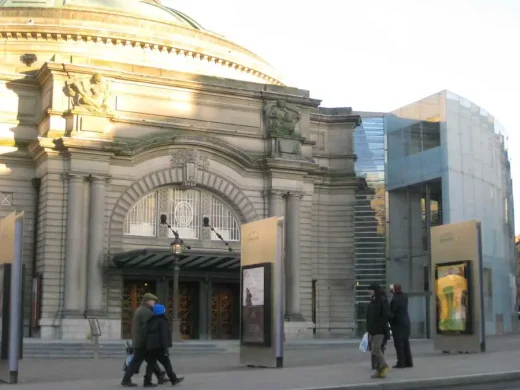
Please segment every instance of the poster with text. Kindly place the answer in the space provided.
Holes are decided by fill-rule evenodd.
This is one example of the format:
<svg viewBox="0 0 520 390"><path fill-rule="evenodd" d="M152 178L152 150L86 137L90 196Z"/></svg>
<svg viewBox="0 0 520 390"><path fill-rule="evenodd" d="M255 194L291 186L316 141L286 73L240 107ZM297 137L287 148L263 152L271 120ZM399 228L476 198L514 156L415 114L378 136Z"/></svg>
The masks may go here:
<svg viewBox="0 0 520 390"><path fill-rule="evenodd" d="M438 264L435 271L436 280L437 324L437 333L459 333L466 334L471 333L471 319L469 299L470 299L469 280L469 262L461 262Z"/></svg>

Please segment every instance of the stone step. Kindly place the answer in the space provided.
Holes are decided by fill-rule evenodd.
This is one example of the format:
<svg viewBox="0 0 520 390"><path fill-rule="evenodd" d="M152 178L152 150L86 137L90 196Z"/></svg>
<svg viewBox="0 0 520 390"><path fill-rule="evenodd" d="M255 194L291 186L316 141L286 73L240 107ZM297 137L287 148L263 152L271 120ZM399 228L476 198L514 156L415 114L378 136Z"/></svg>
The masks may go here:
<svg viewBox="0 0 520 390"><path fill-rule="evenodd" d="M24 348L23 353L24 359L63 359L94 358L95 354L95 345L92 343L60 341L31 340L24 341ZM191 341L183 343L175 343L171 351L172 354L190 355L202 354L206 355L211 354L223 354L238 350L238 342L224 342L220 343L208 342ZM123 341L112 342L114 341L99 343L98 358L119 358L124 359L126 356L126 343Z"/></svg>

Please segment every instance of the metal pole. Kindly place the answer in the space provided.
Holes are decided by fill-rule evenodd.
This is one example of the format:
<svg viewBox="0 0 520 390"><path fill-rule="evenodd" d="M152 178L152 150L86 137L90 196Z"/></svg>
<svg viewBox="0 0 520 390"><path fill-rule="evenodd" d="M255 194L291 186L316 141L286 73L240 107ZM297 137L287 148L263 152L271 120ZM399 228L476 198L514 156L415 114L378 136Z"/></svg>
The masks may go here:
<svg viewBox="0 0 520 390"><path fill-rule="evenodd" d="M178 306L179 284L179 273L180 269L178 263L178 255L174 254L173 275L173 333L172 338L174 342L178 342L182 341L180 330L180 320L178 314Z"/></svg>

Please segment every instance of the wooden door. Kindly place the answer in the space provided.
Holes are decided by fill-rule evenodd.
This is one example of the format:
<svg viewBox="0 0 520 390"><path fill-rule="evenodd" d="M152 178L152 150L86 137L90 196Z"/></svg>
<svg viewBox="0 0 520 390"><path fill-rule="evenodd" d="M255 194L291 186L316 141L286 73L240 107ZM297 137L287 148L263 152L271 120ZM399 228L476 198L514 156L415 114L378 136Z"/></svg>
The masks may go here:
<svg viewBox="0 0 520 390"><path fill-rule="evenodd" d="M179 298L177 304L180 321L180 332L183 339L191 339L196 337L196 331L197 325L195 322L198 318L197 311L199 307L197 303L198 295L196 292L198 287L197 283L181 282L179 284ZM168 302L168 317L171 326L173 323L173 284L171 281L169 285Z"/></svg>
<svg viewBox="0 0 520 390"><path fill-rule="evenodd" d="M122 339L132 339L132 320L135 312L141 303L141 299L145 293L149 293L156 294L156 285L155 281L137 280L125 280L124 282L123 293L121 301Z"/></svg>
<svg viewBox="0 0 520 390"><path fill-rule="evenodd" d="M238 299L238 284L215 283L212 287L211 314L211 333L212 339L231 339L238 338L238 321L239 319L237 307Z"/></svg>

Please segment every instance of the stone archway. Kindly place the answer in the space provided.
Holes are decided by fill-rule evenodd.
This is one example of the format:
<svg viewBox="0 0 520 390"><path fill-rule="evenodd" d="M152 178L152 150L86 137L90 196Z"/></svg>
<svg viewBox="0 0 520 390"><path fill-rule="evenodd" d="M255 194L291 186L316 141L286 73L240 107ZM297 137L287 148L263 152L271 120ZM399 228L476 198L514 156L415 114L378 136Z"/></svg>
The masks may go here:
<svg viewBox="0 0 520 390"><path fill-rule="evenodd" d="M185 169L181 167L177 168L168 168L155 171L142 177L127 188L117 201L112 212L109 225L109 251L117 253L121 248L124 222L127 214L131 207L140 199L157 188L165 185L180 184L185 183ZM199 172L197 179L191 184L195 187L207 189L214 192L223 198L234 209L243 224L249 222L259 219L258 215L252 203L249 199L235 184L224 177L206 169Z"/></svg>

